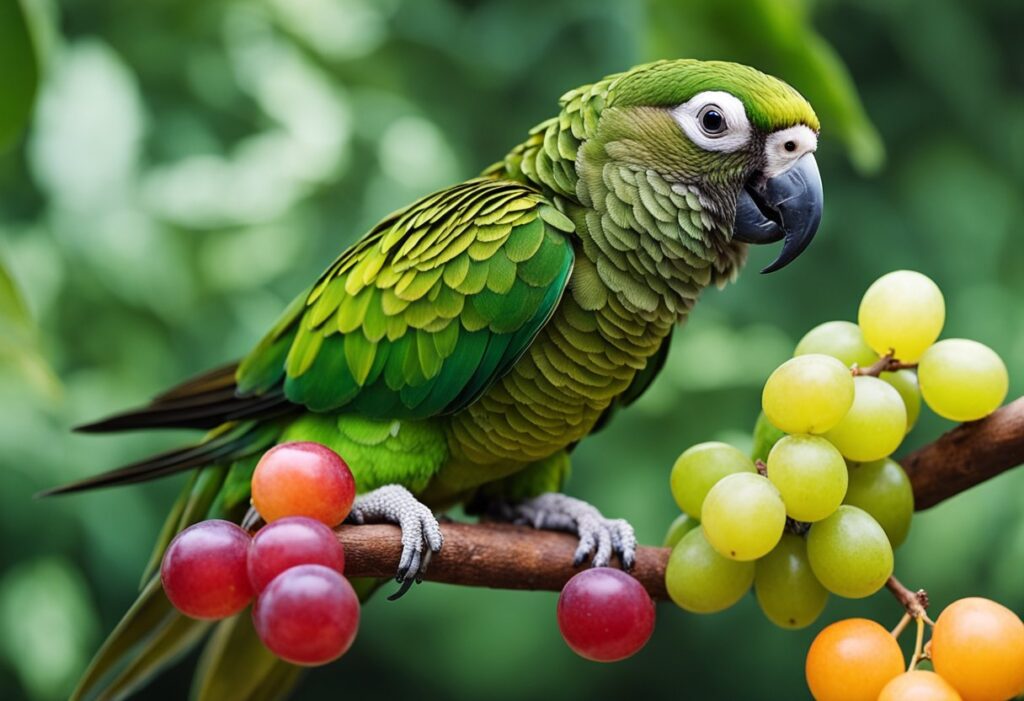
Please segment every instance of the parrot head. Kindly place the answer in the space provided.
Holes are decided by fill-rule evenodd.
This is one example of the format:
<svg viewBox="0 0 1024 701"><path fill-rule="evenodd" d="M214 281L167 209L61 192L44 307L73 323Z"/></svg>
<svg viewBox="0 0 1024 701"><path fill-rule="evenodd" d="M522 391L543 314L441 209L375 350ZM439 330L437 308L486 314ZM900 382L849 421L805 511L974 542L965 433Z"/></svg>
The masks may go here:
<svg viewBox="0 0 1024 701"><path fill-rule="evenodd" d="M796 258L814 238L822 214L822 186L814 155L820 123L809 103L787 83L741 64L683 59L644 65L620 75L610 84L595 131L582 152L583 160L600 152L600 166L580 169L585 178L603 177L599 171L608 164L654 173L677 193L698 197L706 228L731 241L760 244L783 240L782 252L763 272L778 270Z"/></svg>

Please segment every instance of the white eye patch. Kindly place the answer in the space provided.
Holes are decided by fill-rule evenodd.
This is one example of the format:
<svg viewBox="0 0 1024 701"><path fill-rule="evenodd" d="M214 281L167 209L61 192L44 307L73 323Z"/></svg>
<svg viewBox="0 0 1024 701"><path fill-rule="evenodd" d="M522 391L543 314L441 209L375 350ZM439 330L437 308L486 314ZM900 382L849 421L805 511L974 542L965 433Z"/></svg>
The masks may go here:
<svg viewBox="0 0 1024 701"><path fill-rule="evenodd" d="M671 113L691 142L705 150L719 152L733 152L741 149L748 144L751 134L751 127L743 105L739 99L724 91L704 91L672 109Z"/></svg>
<svg viewBox="0 0 1024 701"><path fill-rule="evenodd" d="M817 136L808 126L798 125L769 134L766 140L765 149L766 166L763 173L767 179L785 172L802 156L807 153L813 153L817 146Z"/></svg>

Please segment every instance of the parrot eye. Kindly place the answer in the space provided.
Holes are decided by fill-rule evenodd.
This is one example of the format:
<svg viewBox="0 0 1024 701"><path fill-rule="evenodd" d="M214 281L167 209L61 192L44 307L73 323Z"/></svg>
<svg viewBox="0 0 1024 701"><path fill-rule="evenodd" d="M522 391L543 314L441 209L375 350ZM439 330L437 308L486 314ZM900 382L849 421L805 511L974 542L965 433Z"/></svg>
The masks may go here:
<svg viewBox="0 0 1024 701"><path fill-rule="evenodd" d="M699 115L699 122L704 133L710 136L718 136L724 133L728 127L725 118L717 106L713 105L708 105L702 109Z"/></svg>

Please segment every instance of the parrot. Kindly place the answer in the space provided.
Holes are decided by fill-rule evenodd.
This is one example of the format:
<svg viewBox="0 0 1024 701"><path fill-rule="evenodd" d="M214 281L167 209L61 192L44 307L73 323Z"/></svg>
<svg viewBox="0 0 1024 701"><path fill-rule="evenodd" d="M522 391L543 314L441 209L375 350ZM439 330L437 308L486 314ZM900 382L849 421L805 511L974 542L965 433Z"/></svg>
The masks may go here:
<svg viewBox="0 0 1024 701"><path fill-rule="evenodd" d="M812 106L791 85L746 65L677 58L647 63L564 93L556 115L536 125L521 142L479 176L430 194L387 217L346 250L290 303L267 334L241 360L199 375L154 398L149 404L79 428L88 432L182 427L207 431L197 443L51 490L51 494L130 484L188 470L189 480L168 516L144 575L141 594L93 659L72 698L122 698L208 635L193 690L197 699L279 699L297 683L301 668L279 661L259 644L245 615L215 623L188 619L171 608L156 573L163 552L176 532L204 518L250 518L250 478L262 453L281 442L316 441L339 453L349 465L357 486L350 522L391 521L401 528L402 552L396 576L403 594L444 546L437 515L458 504L473 512L576 535L575 564L632 566L637 542L628 520L607 518L596 507L564 493L574 447L649 389L665 362L674 330L686 320L704 288L734 281L752 244L782 242L778 257L761 272L776 271L796 259L814 238L822 215L822 186L815 156L820 126ZM358 582L366 596L379 582Z"/></svg>

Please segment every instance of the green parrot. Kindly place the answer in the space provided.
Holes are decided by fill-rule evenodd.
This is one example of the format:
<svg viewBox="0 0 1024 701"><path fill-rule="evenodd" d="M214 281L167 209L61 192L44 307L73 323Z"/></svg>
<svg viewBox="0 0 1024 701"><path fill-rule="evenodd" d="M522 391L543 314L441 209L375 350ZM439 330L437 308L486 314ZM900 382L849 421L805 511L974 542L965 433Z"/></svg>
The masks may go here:
<svg viewBox="0 0 1024 701"><path fill-rule="evenodd" d="M823 195L815 158L819 122L810 104L788 84L743 65L674 59L643 65L565 93L556 116L535 126L524 141L478 177L426 196L380 222L295 298L267 335L240 361L199 376L157 397L147 406L83 427L87 431L183 427L209 430L201 442L51 491L57 493L141 481L189 469L193 474L162 530L138 600L95 658L73 698L101 691L101 699L124 696L205 636L212 624L184 618L170 607L154 573L167 542L182 528L204 518L244 519L249 506L249 479L261 454L275 444L295 440L320 442L345 457L359 488L351 521L394 520L402 529L403 550L397 574L403 593L444 545L435 514L455 504L542 528L568 530L580 538L575 560L605 566L615 554L628 569L637 543L627 521L606 518L593 506L560 493L569 473L571 448L646 390L662 368L674 327L686 319L704 287L731 282L745 261L747 245L784 241L779 256L764 272L780 269L803 251L818 229ZM194 695L201 699L275 699L288 691L299 669L275 659L258 644L245 615L218 624L201 658Z"/></svg>

